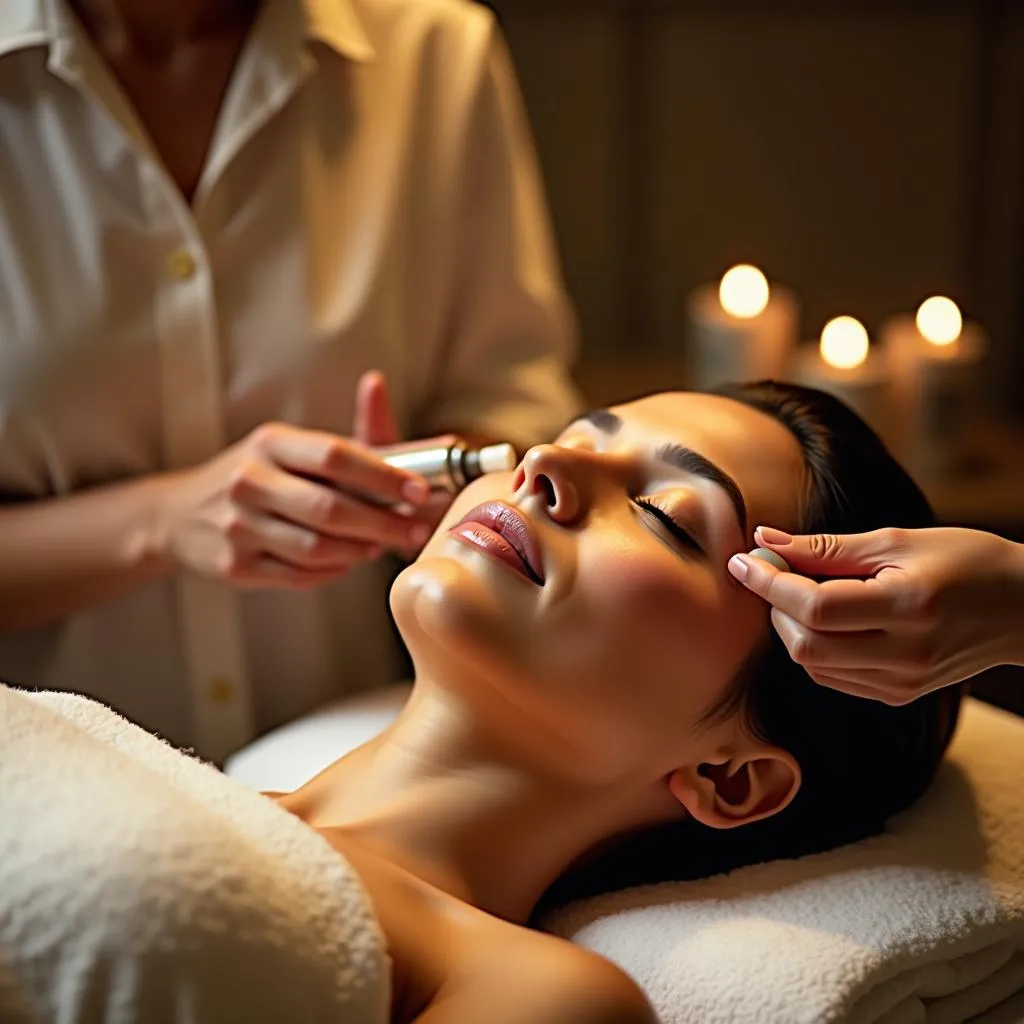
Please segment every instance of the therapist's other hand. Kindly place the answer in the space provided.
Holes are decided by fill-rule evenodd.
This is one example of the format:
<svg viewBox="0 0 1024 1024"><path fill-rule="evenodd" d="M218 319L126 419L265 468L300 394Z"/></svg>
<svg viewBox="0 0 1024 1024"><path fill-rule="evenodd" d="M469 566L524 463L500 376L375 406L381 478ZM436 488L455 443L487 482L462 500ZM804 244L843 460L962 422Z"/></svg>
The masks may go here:
<svg viewBox="0 0 1024 1024"><path fill-rule="evenodd" d="M804 666L814 681L846 692L896 705L906 704L935 689L964 680L994 665L1024 660L1024 548L982 531L954 528L909 530L885 529L857 535L790 536L774 529L758 528L756 542L779 553L795 571L786 573L748 554L735 556L729 563L730 573L772 605L772 622L794 660ZM807 577L846 577L815 582Z"/></svg>
<svg viewBox="0 0 1024 1024"><path fill-rule="evenodd" d="M425 542L429 527L417 519L380 506L375 500L420 507L429 497L423 478L387 465L359 442L329 433L269 422L206 464L168 477L158 506L155 549L181 567L246 588L267 587L307 588L341 577L355 564L377 557L384 549L402 550Z"/></svg>

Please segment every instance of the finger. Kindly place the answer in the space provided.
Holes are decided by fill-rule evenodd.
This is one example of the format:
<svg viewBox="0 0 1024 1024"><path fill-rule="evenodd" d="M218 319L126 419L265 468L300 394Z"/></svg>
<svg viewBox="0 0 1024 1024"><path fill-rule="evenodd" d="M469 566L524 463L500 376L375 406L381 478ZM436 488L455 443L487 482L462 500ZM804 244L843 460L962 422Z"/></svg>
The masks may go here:
<svg viewBox="0 0 1024 1024"><path fill-rule="evenodd" d="M360 444L328 432L279 428L267 431L262 440L265 455L282 468L328 481L341 488L362 493L377 501L393 503L408 501L419 506L430 494L428 483L419 475L390 465Z"/></svg>
<svg viewBox="0 0 1024 1024"><path fill-rule="evenodd" d="M248 513L246 527L248 536L246 541L258 552L296 569L329 572L344 570L362 562L372 560L381 554L381 547L367 542L330 537L265 514Z"/></svg>
<svg viewBox="0 0 1024 1024"><path fill-rule="evenodd" d="M896 530L884 529L858 534L837 535L823 533L793 536L772 528L760 526L755 531L755 541L781 555L795 571L816 576L844 576L867 577L890 565L898 547L900 534Z"/></svg>
<svg viewBox="0 0 1024 1024"><path fill-rule="evenodd" d="M876 669L891 671L899 670L903 665L907 640L878 630L850 632L823 632L809 628L786 613L776 608L771 613L772 623L794 661L806 668L832 672L838 669Z"/></svg>
<svg viewBox="0 0 1024 1024"><path fill-rule="evenodd" d="M388 509L363 502L317 482L294 476L273 466L258 465L234 483L231 496L239 503L288 521L293 524L341 540L354 540L389 548L426 543L429 528L416 519L400 515Z"/></svg>
<svg viewBox="0 0 1024 1024"><path fill-rule="evenodd" d="M809 627L830 631L858 631L879 628L891 620L895 598L887 581L873 579L861 580L846 579L817 582L794 572L785 572L761 559L745 554L736 554L729 560L728 569L743 585L778 609Z"/></svg>
<svg viewBox="0 0 1024 1024"><path fill-rule="evenodd" d="M771 614L772 624L793 660L810 672L820 672L903 691L927 677L930 656L927 642L911 637L875 631L856 633L822 633L808 629L785 612L774 609Z"/></svg>
<svg viewBox="0 0 1024 1024"><path fill-rule="evenodd" d="M431 498L415 512L418 519L428 525L432 531L438 527L451 507L454 496L446 491L439 490L432 493Z"/></svg>
<svg viewBox="0 0 1024 1024"><path fill-rule="evenodd" d="M394 416L388 388L385 376L380 371L370 371L361 375L356 390L354 436L363 444L370 447L394 444L400 440L400 433Z"/></svg>

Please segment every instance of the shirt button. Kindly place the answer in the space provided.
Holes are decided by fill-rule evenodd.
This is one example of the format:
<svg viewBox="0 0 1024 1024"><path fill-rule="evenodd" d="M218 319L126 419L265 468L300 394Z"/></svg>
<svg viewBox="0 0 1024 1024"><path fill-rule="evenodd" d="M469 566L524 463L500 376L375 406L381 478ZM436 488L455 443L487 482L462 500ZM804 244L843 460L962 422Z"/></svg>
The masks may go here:
<svg viewBox="0 0 1024 1024"><path fill-rule="evenodd" d="M235 697L235 687L231 680L224 677L217 677L210 682L209 689L209 695L212 703L221 705L229 703Z"/></svg>
<svg viewBox="0 0 1024 1024"><path fill-rule="evenodd" d="M182 248L172 251L167 258L166 267L168 275L174 280L183 281L187 280L193 276L197 268L197 261L188 249Z"/></svg>

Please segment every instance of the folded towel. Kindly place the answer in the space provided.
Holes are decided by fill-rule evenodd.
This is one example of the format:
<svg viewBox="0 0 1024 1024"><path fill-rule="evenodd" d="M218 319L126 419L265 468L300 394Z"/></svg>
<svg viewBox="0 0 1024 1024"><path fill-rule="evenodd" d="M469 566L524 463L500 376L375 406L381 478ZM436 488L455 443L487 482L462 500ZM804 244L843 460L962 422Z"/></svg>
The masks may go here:
<svg viewBox="0 0 1024 1024"><path fill-rule="evenodd" d="M101 705L74 695L22 692L0 685L0 1018L4 1023L58 1021L62 1024L185 1024L330 1022L334 1024L384 1024L389 1018L389 977L383 939L363 887L352 869L321 837L267 799L134 726Z"/></svg>
<svg viewBox="0 0 1024 1024"><path fill-rule="evenodd" d="M730 875L691 883L667 883L584 901L554 915L549 928L616 960L641 982L666 1024L793 1024L844 1020L857 1024L953 1024L972 1019L984 1024L1022 1024L1024 1009L1024 720L968 699L948 762L930 792L912 809L891 823L885 835L818 856L743 869ZM229 760L227 770L247 784L269 788L292 788L387 726L410 691L405 686L348 699L263 737Z"/></svg>
<svg viewBox="0 0 1024 1024"><path fill-rule="evenodd" d="M612 959L629 971L647 992L665 1024L792 1024L843 1021L849 1024L955 1024L975 1018L988 1024L1024 1021L1024 720L969 699L948 760L928 795L893 822L884 835L820 855L757 866L697 882L662 884L586 900L559 911L550 922L551 930Z"/></svg>

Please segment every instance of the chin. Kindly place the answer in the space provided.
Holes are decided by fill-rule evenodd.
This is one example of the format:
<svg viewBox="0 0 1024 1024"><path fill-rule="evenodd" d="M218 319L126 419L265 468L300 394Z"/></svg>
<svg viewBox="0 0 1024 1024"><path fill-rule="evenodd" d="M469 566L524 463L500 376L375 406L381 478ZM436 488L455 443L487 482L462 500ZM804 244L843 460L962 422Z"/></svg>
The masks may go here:
<svg viewBox="0 0 1024 1024"><path fill-rule="evenodd" d="M521 616L514 614L503 599L502 588L493 586L467 561L432 550L437 544L436 537L419 558L399 574L390 591L390 605L397 627L415 662L431 662L432 676L471 668L490 674L505 672L523 641Z"/></svg>
<svg viewBox="0 0 1024 1024"><path fill-rule="evenodd" d="M390 602L395 621L412 658L417 675L455 694L525 750L539 743L543 749L532 750L529 757L550 761L554 750L569 771L612 777L624 760L634 757L634 745L622 750L629 733L617 715L609 715L600 700L587 699L587 673L579 674L580 663L588 664L586 650L572 651L575 674L565 662L566 652L546 634L533 606L521 600L519 581L504 576L509 571L470 551L463 552L456 541L434 538L418 559L399 574L392 588Z"/></svg>
<svg viewBox="0 0 1024 1024"><path fill-rule="evenodd" d="M475 566L470 558L426 552L398 576L391 590L391 610L414 663L415 675L456 696L481 723L486 722L532 760L550 760L553 751L579 764L593 764L596 751L575 734L580 719L564 701L556 697L551 682L530 659L531 649L542 645L528 635L528 620L522 613L514 614L502 599L507 589L488 579L488 567ZM540 742L541 750L531 749Z"/></svg>

